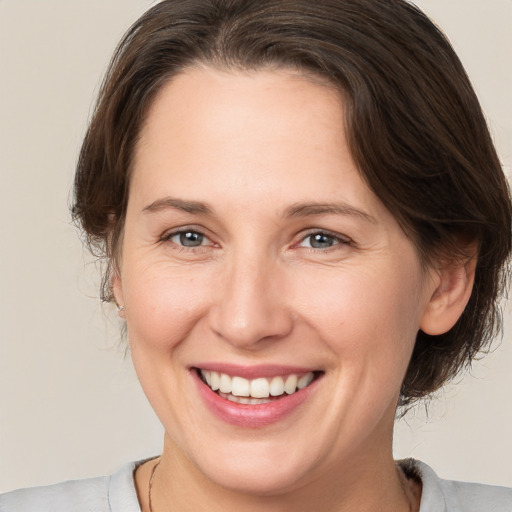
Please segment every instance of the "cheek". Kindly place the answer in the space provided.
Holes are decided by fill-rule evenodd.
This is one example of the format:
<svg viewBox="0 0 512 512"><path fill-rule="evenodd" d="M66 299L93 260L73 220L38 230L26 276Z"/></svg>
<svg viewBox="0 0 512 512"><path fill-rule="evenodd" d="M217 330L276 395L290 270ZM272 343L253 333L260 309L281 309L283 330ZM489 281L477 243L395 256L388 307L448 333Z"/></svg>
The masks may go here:
<svg viewBox="0 0 512 512"><path fill-rule="evenodd" d="M171 269L166 265L153 264L144 269L135 267L123 281L124 294L127 311L127 325L131 344L136 343L147 345L156 350L167 350L178 344L195 325L204 314L207 308L206 304L207 290L204 283L206 279L200 276L197 272L183 271L179 269Z"/></svg>
<svg viewBox="0 0 512 512"><path fill-rule="evenodd" d="M317 274L314 283L302 282L302 288L309 291L303 297L303 309L308 322L320 333L323 339L340 358L340 365L344 362L365 360L370 365L390 365L398 363L402 366L406 365L414 344L420 321L422 306L421 287L421 270L413 265L386 266L385 272L378 265L341 272L333 272L321 279Z"/></svg>

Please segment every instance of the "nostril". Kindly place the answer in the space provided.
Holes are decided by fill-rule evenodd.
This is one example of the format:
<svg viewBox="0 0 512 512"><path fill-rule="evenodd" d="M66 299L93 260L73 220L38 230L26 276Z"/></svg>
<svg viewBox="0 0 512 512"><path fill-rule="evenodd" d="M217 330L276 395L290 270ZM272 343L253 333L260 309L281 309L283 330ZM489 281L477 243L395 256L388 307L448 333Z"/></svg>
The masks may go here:
<svg viewBox="0 0 512 512"><path fill-rule="evenodd" d="M250 285L239 276L235 275L233 279L225 286L210 309L208 317L211 330L216 336L237 347L251 348L253 346L261 347L261 342L276 341L289 335L293 329L294 321L292 313L283 301L283 293L273 289L278 285L268 283L268 279L262 280L256 275L251 276ZM248 273L246 268L244 274Z"/></svg>

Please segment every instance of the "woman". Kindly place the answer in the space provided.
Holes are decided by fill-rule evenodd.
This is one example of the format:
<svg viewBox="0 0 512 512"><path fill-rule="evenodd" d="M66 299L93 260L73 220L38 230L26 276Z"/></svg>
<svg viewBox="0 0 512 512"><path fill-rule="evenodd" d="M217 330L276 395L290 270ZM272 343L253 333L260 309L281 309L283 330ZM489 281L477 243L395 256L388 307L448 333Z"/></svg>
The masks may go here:
<svg viewBox="0 0 512 512"><path fill-rule="evenodd" d="M153 510L335 510L430 511L511 510L511 489L441 481L428 466L413 460L395 463L392 456L392 430L397 409L429 395L458 373L495 335L499 317L496 304L504 282L504 266L510 254L510 203L507 185L476 98L461 65L447 41L423 14L403 0L240 1L178 1L158 3L130 29L115 54L82 148L76 176L74 214L94 247L102 247L109 264L102 291L105 299L115 302L126 325L133 360L144 391L166 430L162 457L127 466L114 476L12 493L0 498L0 510Z"/></svg>

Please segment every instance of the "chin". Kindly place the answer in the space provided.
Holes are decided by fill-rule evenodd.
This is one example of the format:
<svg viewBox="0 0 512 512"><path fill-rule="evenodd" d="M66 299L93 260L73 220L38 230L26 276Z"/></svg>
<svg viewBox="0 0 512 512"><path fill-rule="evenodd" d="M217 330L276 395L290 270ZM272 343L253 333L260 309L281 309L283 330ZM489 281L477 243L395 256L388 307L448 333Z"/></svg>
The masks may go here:
<svg viewBox="0 0 512 512"><path fill-rule="evenodd" d="M203 468L204 474L215 484L227 490L238 493L249 494L256 496L275 496L283 494L299 486L306 468L302 464L298 466L291 461L269 462L255 459L251 461L232 461L232 464L225 463L221 465L217 462L210 467Z"/></svg>

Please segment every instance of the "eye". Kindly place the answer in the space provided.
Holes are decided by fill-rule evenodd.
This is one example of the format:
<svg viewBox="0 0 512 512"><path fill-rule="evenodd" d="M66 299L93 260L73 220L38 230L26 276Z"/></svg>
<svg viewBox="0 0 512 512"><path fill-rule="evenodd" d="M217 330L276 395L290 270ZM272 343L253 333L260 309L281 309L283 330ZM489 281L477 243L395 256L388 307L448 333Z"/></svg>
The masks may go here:
<svg viewBox="0 0 512 512"><path fill-rule="evenodd" d="M309 247L315 249L328 249L334 246L342 244L348 244L349 240L344 239L340 237L329 233L323 232L316 232L308 235L304 238L302 240L299 244L300 247Z"/></svg>
<svg viewBox="0 0 512 512"><path fill-rule="evenodd" d="M166 239L180 246L193 248L208 245L210 242L207 237L200 233L196 231L190 230L186 230L178 232L172 233L167 236Z"/></svg>

